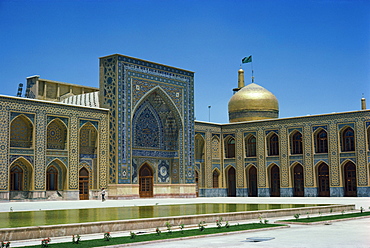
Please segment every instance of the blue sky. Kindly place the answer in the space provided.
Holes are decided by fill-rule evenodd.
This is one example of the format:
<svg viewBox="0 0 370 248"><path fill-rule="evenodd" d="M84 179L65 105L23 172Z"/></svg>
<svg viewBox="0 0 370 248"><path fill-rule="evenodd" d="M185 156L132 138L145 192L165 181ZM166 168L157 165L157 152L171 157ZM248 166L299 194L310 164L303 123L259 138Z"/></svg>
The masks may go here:
<svg viewBox="0 0 370 248"><path fill-rule="evenodd" d="M370 108L370 1L362 0L280 0L246 0L242 1L230 0L176 0L72 1L34 1L0 0L0 94L16 96L18 83L25 82L26 77L37 74L45 79L98 87L99 83L99 57L117 53L189 70L195 71L195 116L197 120L209 121L209 106L211 106L210 122L228 123L227 106L233 90L237 85L237 72L243 57L252 55L255 82L275 94L279 101L280 117L287 117L359 110L362 93L367 99ZM246 82L250 82L251 64L244 64Z"/></svg>

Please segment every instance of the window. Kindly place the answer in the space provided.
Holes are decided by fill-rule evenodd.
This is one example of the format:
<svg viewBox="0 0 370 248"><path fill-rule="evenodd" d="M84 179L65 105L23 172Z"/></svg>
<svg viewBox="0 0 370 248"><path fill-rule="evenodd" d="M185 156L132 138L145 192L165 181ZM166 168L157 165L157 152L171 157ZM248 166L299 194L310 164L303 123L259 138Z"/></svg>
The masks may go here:
<svg viewBox="0 0 370 248"><path fill-rule="evenodd" d="M252 135L251 135L247 137L246 140L245 144L246 148L246 157L255 157L256 155L256 137Z"/></svg>
<svg viewBox="0 0 370 248"><path fill-rule="evenodd" d="M316 153L327 153L328 151L328 145L327 132L324 130L320 130L316 135L316 145L315 149Z"/></svg>
<svg viewBox="0 0 370 248"><path fill-rule="evenodd" d="M352 128L348 127L342 133L342 150L343 152L350 151L354 151L355 149L355 145L354 132Z"/></svg>
<svg viewBox="0 0 370 248"><path fill-rule="evenodd" d="M226 146L226 158L235 158L235 139L230 137L231 138L227 139Z"/></svg>
<svg viewBox="0 0 370 248"><path fill-rule="evenodd" d="M303 153L302 146L302 134L300 132L296 132L292 135L291 142L291 154L301 154Z"/></svg>
<svg viewBox="0 0 370 248"><path fill-rule="evenodd" d="M268 144L268 155L271 156L279 155L279 141L278 136L274 133L269 137Z"/></svg>

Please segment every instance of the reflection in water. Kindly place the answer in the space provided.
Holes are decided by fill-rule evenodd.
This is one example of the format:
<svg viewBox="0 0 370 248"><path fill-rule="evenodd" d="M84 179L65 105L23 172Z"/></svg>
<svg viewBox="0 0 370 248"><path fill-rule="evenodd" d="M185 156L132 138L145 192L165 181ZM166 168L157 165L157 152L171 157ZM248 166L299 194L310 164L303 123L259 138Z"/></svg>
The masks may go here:
<svg viewBox="0 0 370 248"><path fill-rule="evenodd" d="M167 205L140 206L105 208L76 209L58 210L35 211L15 212L6 212L0 213L0 228L49 225L105 221L130 219L149 218L155 217L178 216L216 213L237 212L276 209L297 208L319 206L327 206L328 204L250 204L233 204L211 203L205 203L201 204L189 204Z"/></svg>

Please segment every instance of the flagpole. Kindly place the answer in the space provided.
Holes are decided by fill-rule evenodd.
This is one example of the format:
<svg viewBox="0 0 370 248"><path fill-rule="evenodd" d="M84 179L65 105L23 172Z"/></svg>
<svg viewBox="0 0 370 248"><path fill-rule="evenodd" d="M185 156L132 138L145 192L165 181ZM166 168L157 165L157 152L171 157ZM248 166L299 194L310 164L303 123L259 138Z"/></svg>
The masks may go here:
<svg viewBox="0 0 370 248"><path fill-rule="evenodd" d="M253 64L253 60L251 63L252 79L252 83L254 83L254 75Z"/></svg>

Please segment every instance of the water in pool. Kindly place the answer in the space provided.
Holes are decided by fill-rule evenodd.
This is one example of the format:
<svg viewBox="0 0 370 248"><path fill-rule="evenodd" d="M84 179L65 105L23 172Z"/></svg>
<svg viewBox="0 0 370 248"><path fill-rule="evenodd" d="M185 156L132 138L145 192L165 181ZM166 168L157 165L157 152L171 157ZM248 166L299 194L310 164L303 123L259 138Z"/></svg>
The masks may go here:
<svg viewBox="0 0 370 248"><path fill-rule="evenodd" d="M303 207L324 206L325 204L315 205L317 204L238 204L216 203L204 203L200 204L190 204L168 205L135 206L123 207L101 208L77 209L34 211L10 212L6 212L0 213L0 228L50 225L76 223L94 222L118 220L133 219L174 216L192 215L218 213L237 212L276 209L299 208Z"/></svg>

